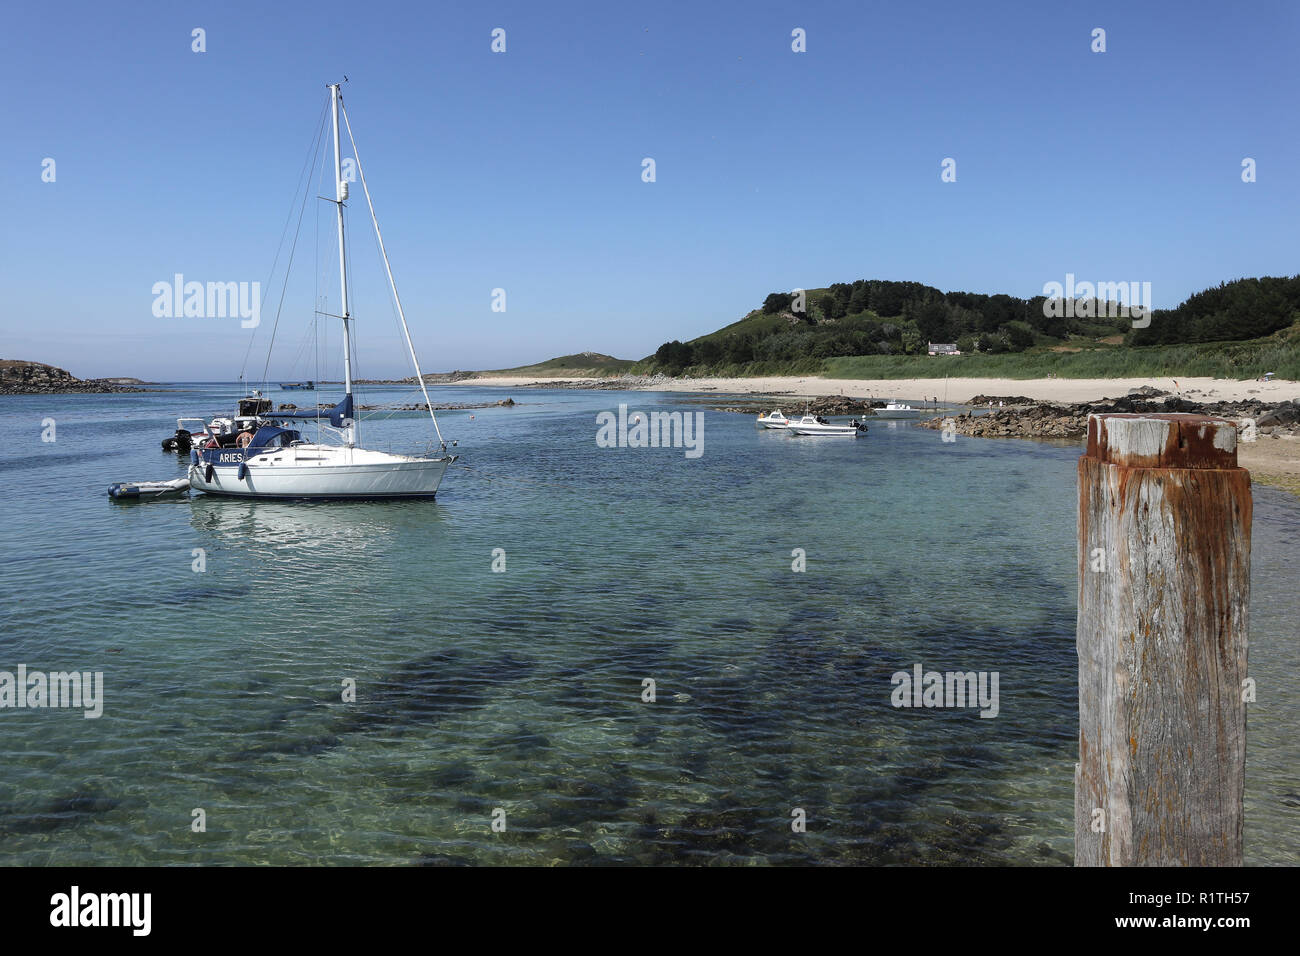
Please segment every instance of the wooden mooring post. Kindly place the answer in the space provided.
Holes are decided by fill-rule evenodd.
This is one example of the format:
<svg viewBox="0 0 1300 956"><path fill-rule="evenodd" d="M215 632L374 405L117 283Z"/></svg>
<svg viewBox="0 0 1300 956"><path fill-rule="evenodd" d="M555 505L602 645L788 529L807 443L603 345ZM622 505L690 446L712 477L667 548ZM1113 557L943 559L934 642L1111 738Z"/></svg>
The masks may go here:
<svg viewBox="0 0 1300 956"><path fill-rule="evenodd" d="M1079 761L1075 775L1075 862L1077 866L1222 866L1242 864L1248 622L1252 504L1249 473L1237 466L1236 425L1226 420L1191 414L1115 414L1090 416L1086 453L1079 459L1078 574Z"/></svg>

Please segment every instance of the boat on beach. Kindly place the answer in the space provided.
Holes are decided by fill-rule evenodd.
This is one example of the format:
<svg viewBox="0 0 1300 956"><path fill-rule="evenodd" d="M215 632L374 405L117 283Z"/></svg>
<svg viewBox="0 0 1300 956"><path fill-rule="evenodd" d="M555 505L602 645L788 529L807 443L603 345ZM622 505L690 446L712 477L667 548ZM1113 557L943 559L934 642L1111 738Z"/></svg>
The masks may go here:
<svg viewBox="0 0 1300 956"><path fill-rule="evenodd" d="M795 435L827 437L857 437L861 435L865 435L868 429L866 425L854 419L848 423L832 423L822 417L813 415L805 415L800 419L789 423L786 430Z"/></svg>

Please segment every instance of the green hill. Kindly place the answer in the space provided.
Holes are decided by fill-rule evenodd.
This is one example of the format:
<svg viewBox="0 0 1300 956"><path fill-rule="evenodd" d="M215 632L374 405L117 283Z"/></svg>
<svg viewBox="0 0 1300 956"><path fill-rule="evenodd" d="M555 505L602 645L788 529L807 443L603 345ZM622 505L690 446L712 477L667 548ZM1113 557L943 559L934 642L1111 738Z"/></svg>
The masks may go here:
<svg viewBox="0 0 1300 956"><path fill-rule="evenodd" d="M860 378L961 377L1106 377L1164 375L1205 375L1248 379L1270 371L1288 379L1300 379L1300 276L1240 279L1197 293L1173 309L1153 311L1148 327L1136 330L1117 302L1014 297L1008 295L942 291L919 283L861 280L806 291L800 301L788 293L770 293L759 307L734 323L686 342L670 341L633 367L634 373L729 376L813 374ZM928 356L929 342L955 343L961 356Z"/></svg>
<svg viewBox="0 0 1300 956"><path fill-rule="evenodd" d="M546 378L610 377L621 375L630 370L636 363L631 360L620 359L596 352L583 352L550 359L536 364L507 369L477 372L478 377L495 376L532 376Z"/></svg>

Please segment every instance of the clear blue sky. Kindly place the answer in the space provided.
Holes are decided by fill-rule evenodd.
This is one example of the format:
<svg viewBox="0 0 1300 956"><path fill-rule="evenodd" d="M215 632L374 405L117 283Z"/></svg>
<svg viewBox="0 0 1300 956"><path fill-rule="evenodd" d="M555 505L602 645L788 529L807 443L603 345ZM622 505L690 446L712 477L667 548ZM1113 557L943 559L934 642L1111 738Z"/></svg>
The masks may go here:
<svg viewBox="0 0 1300 956"><path fill-rule="evenodd" d="M587 349L636 358L736 320L771 291L869 278L922 281L941 288L1034 296L1048 280L1150 281L1157 308L1226 278L1299 272L1300 133L1296 55L1300 29L1296 3L807 3L90 3L7 7L0 59L0 169L6 189L0 245L0 357L46 361L84 376L131 375L152 379L229 379L238 374L250 333L232 319L154 318L152 286L178 272L195 281L266 281L328 83L340 76L396 275L426 370L505 367ZM407 373L358 189L350 211L362 376ZM270 375L311 375L298 355L312 312L317 228L333 207L311 200ZM321 280L337 305L331 234L321 227ZM257 372L278 294L266 289ZM507 53L491 53L491 30L507 30ZM1241 182L1242 158L1256 159L1258 182ZM642 157L656 159L657 182L641 182ZM957 182L940 182L943 158L957 160ZM807 30L807 53L791 52L793 28ZM1091 30L1105 28L1107 53L1091 52ZM206 29L206 53L191 52L192 28ZM489 310L495 287L507 290L507 312ZM43 158L56 159L56 182L41 182Z"/></svg>

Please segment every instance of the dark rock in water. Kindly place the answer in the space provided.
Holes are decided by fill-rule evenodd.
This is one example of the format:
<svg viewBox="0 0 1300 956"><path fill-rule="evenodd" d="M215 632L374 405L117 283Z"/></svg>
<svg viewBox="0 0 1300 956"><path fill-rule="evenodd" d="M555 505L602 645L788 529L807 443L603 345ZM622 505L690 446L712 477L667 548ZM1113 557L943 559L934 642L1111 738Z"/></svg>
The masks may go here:
<svg viewBox="0 0 1300 956"><path fill-rule="evenodd" d="M1061 851L1055 849L1045 842L1037 844L1036 850L1036 854L1040 857L1054 860L1061 863L1072 864L1074 861L1070 856Z"/></svg>
<svg viewBox="0 0 1300 956"><path fill-rule="evenodd" d="M580 864L589 864L599 859L599 853L590 844L583 842L569 843L565 848L565 864L569 865Z"/></svg>
<svg viewBox="0 0 1300 956"><path fill-rule="evenodd" d="M121 801L107 796L96 789L77 792L51 800L32 813L7 814L0 818L0 833L43 833L83 823L92 816L110 811L121 805Z"/></svg>
<svg viewBox="0 0 1300 956"><path fill-rule="evenodd" d="M714 623L713 627L717 630L730 633L738 633L750 631L754 628L751 620L740 618L730 618L718 621Z"/></svg>
<svg viewBox="0 0 1300 956"><path fill-rule="evenodd" d="M427 776L427 780L433 785L441 787L461 787L471 783L478 777L476 772L466 761L458 761L434 771Z"/></svg>
<svg viewBox="0 0 1300 956"><path fill-rule="evenodd" d="M339 746L342 742L337 735L325 734L313 737L278 740L261 746L250 748L242 753L244 757L263 756L274 754L294 756L316 756Z"/></svg>
<svg viewBox="0 0 1300 956"><path fill-rule="evenodd" d="M471 867L477 865L475 861L467 857L430 853L423 853L416 860L414 865L433 867Z"/></svg>
<svg viewBox="0 0 1300 956"><path fill-rule="evenodd" d="M996 396L980 394L972 398L967 404L971 406L995 406L1003 405L1008 406L1037 404L1035 401L1024 396Z"/></svg>
<svg viewBox="0 0 1300 956"><path fill-rule="evenodd" d="M633 732L632 741L633 746L638 747L645 747L650 746L657 742L661 732L661 728L657 725L651 724L637 727Z"/></svg>
<svg viewBox="0 0 1300 956"><path fill-rule="evenodd" d="M163 595L154 595L148 599L148 603L171 606L187 606L201 601L214 600L228 600L248 594L252 589L246 585L225 586L215 585L184 586L171 593Z"/></svg>
<svg viewBox="0 0 1300 956"><path fill-rule="evenodd" d="M482 748L485 752L507 753L516 758L522 759L551 748L551 741L544 735L530 732L521 725L516 733L502 735L489 740Z"/></svg>
<svg viewBox="0 0 1300 956"><path fill-rule="evenodd" d="M459 813L486 817L490 815L497 801L486 797L473 794L461 794L455 802L454 809Z"/></svg>
<svg viewBox="0 0 1300 956"><path fill-rule="evenodd" d="M278 406L278 410L281 411L296 410L297 408L296 404L290 403L283 403Z"/></svg>
<svg viewBox="0 0 1300 956"><path fill-rule="evenodd" d="M246 749L237 756L239 760L274 754L312 756L341 745L344 735L382 730L399 735L411 727L436 723L448 717L481 706L494 685L520 679L531 673L536 664L507 653L490 660L463 661L456 651L440 651L407 663L387 678L373 684L366 683L359 685L357 702L333 706L342 713L324 732L295 737L285 733L267 743Z"/></svg>

